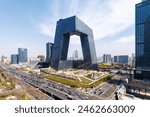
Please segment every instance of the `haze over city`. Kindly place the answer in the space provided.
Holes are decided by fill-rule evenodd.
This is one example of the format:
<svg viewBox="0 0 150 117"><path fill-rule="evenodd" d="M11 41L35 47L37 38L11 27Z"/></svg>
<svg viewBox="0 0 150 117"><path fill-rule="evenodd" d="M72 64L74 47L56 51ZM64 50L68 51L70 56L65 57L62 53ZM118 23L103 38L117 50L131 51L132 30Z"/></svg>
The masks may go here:
<svg viewBox="0 0 150 117"><path fill-rule="evenodd" d="M0 47L0 100L143 100L150 99L150 19L150 0L114 0L116 1L108 0L61 0L21 0L23 1L15 0L11 1L5 0L0 1L0 36L1 40ZM121 113L128 113L131 107L120 105L117 107L110 105L105 109L105 105L99 107L101 114L103 109L106 110L110 114L111 112L116 113L111 108L117 109ZM83 107L83 111L93 113L94 106L93 105L89 108L88 106ZM136 108L132 105L132 111Z"/></svg>
<svg viewBox="0 0 150 117"><path fill-rule="evenodd" d="M141 1L139 0L116 0L115 2L111 0L91 0L93 1L85 0L54 0L20 0L12 0L14 1L6 0L0 0L0 37L1 41L0 46L0 56L3 55L9 56L13 53L17 53L17 48L23 47L28 49L29 57L34 57L40 54L46 54L46 42L53 42L55 33L56 23L59 19L68 17L74 15L76 15L90 27L92 28L94 35L96 50L98 57L103 55L104 53L108 53L114 55L124 54L131 55L131 53L134 53L135 47L135 16L135 5ZM81 47L79 37L72 35L70 45L69 52L68 56L72 56L73 50L78 50L81 56ZM78 38L77 40L72 38Z"/></svg>

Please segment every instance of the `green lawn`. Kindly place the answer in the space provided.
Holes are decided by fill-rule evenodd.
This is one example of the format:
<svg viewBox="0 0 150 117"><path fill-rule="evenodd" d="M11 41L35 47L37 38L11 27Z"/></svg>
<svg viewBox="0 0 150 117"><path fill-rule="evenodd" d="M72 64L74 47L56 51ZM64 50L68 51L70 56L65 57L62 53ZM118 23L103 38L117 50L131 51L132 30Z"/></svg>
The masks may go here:
<svg viewBox="0 0 150 117"><path fill-rule="evenodd" d="M88 84L92 82L93 81L87 78L81 77L80 78L82 81L82 83L87 84Z"/></svg>
<svg viewBox="0 0 150 117"><path fill-rule="evenodd" d="M83 87L83 84L81 83L77 80L72 80L65 78L53 75L47 75L49 76L45 76L45 78L58 82L72 87L78 87L76 88Z"/></svg>
<svg viewBox="0 0 150 117"><path fill-rule="evenodd" d="M78 79L74 80L69 79L53 75L47 75L49 76L45 76L45 78L58 82L68 86L79 88L91 88L95 87L101 83L108 80L109 79L113 77L113 75L109 75L105 76L104 77L100 79L95 81L96 82L91 83L92 81L93 80L89 80L87 79L82 77L80 78L82 81L81 83Z"/></svg>
<svg viewBox="0 0 150 117"><path fill-rule="evenodd" d="M110 74L106 76L105 76L100 79L97 80L89 85L89 88L91 88L95 87L101 83L111 79L111 78L114 76Z"/></svg>

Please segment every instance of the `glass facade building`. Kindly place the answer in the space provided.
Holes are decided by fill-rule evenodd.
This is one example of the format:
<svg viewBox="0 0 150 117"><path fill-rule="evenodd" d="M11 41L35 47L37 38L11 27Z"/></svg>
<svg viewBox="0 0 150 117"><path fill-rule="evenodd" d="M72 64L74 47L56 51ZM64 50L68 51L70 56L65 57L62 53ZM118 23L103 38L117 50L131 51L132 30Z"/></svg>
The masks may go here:
<svg viewBox="0 0 150 117"><path fill-rule="evenodd" d="M18 64L19 63L18 54L12 54L11 57L11 64Z"/></svg>
<svg viewBox="0 0 150 117"><path fill-rule="evenodd" d="M51 43L47 42L49 43L46 43L46 62L50 64L52 55L53 45L55 44Z"/></svg>
<svg viewBox="0 0 150 117"><path fill-rule="evenodd" d="M96 69L97 71L97 60L95 46L93 34L93 30L83 22L76 16L72 16L64 19L59 19L61 20L57 21L56 29L54 43L51 60L51 67L57 70L62 69L67 69L71 67L74 68L80 67L90 69ZM76 35L80 37L81 44L83 56L83 63L78 65L76 64L72 65L68 60L67 62L68 49L70 40L70 36L73 36L71 35ZM68 61L69 63L67 63Z"/></svg>
<svg viewBox="0 0 150 117"><path fill-rule="evenodd" d="M104 54L103 57L103 63L111 63L111 55L109 54Z"/></svg>
<svg viewBox="0 0 150 117"><path fill-rule="evenodd" d="M135 78L140 79L150 79L150 0L143 0L142 2L136 5L136 63Z"/></svg>
<svg viewBox="0 0 150 117"><path fill-rule="evenodd" d="M23 48L18 48L19 62L20 63L27 63L28 59L27 53L27 49Z"/></svg>
<svg viewBox="0 0 150 117"><path fill-rule="evenodd" d="M129 60L129 56L127 55L120 55L118 56L114 56L114 63L120 64L124 64L127 65Z"/></svg>

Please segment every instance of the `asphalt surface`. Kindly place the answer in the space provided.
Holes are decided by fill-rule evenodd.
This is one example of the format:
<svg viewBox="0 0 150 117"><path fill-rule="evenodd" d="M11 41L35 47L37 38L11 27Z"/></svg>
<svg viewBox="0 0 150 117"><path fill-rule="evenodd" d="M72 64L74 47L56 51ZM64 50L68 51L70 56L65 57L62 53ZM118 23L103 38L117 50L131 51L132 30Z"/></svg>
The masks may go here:
<svg viewBox="0 0 150 117"><path fill-rule="evenodd" d="M114 97L115 92L118 90L117 87L118 83L119 85L120 79L122 76L117 75L113 77L113 79L108 82L106 82L102 84L101 84L97 87L91 91L90 90L90 94L91 94L101 97L103 99L113 99Z"/></svg>
<svg viewBox="0 0 150 117"><path fill-rule="evenodd" d="M91 95L88 95L75 89L64 85L50 80L45 79L41 77L31 74L26 73L21 71L18 71L12 68L10 68L0 63L0 65L5 71L11 75L21 79L27 83L28 83L38 88L48 94L50 94L50 96L57 97L57 99L68 100L84 100L97 99L101 99L96 97L95 97Z"/></svg>

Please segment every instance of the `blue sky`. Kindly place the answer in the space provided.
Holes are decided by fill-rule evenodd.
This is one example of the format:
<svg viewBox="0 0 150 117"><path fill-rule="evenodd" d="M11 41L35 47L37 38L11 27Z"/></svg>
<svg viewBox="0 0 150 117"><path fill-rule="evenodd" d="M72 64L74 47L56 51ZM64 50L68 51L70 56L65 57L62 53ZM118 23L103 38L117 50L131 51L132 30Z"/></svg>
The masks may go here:
<svg viewBox="0 0 150 117"><path fill-rule="evenodd" d="M140 0L0 0L0 56L3 55L10 56L10 54L17 53L17 48L21 47L23 48L27 48L28 50L29 57L35 57L40 54L45 55L45 46L47 42L53 42L55 33L56 22L60 19L69 17L75 15L77 16L90 27L93 29L94 36L97 56L102 56L105 52L113 55L126 54L131 55L134 51L135 46L134 43L135 38L134 34L135 12L135 4L140 2ZM80 41L78 36L72 36L69 48L69 56L72 56L73 50L78 50L81 55L81 46Z"/></svg>

